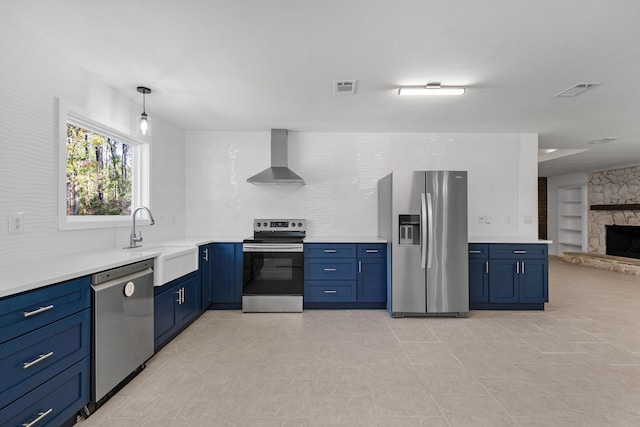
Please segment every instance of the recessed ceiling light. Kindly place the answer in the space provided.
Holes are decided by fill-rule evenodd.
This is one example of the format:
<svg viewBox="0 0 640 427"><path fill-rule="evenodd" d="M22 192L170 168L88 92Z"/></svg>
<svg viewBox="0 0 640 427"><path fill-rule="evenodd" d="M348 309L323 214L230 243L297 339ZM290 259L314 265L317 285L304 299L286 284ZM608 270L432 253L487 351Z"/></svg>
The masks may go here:
<svg viewBox="0 0 640 427"><path fill-rule="evenodd" d="M429 83L424 86L405 86L399 87L398 91L398 95L434 95L438 96L445 95L461 95L465 93L465 88L458 86L444 86L439 83Z"/></svg>
<svg viewBox="0 0 640 427"><path fill-rule="evenodd" d="M554 97L571 97L575 96L601 84L600 82L579 82L568 88L562 91L555 94Z"/></svg>
<svg viewBox="0 0 640 427"><path fill-rule="evenodd" d="M618 139L617 137L606 137L601 139L589 142L589 144L603 144L612 142Z"/></svg>

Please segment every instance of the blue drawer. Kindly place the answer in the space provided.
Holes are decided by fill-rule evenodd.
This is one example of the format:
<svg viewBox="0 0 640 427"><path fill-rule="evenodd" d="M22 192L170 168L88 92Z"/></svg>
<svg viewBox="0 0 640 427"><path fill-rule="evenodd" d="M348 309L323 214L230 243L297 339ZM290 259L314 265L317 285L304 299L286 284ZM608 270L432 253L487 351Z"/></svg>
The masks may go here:
<svg viewBox="0 0 640 427"><path fill-rule="evenodd" d="M305 258L356 258L356 244L304 244L304 254Z"/></svg>
<svg viewBox="0 0 640 427"><path fill-rule="evenodd" d="M386 252L387 244L357 244L357 254L358 258L362 259L377 258L386 258Z"/></svg>
<svg viewBox="0 0 640 427"><path fill-rule="evenodd" d="M89 276L77 279L14 296L6 297L0 301L0 343L4 342L45 325L90 307L90 281Z"/></svg>
<svg viewBox="0 0 640 427"><path fill-rule="evenodd" d="M0 345L0 371L2 375L0 382L0 408L6 405L86 357L90 355L91 343L91 310L87 309L81 312L58 321Z"/></svg>
<svg viewBox="0 0 640 427"><path fill-rule="evenodd" d="M490 258L511 258L515 259L540 258L547 258L548 254L548 244L492 244L489 246Z"/></svg>
<svg viewBox="0 0 640 427"><path fill-rule="evenodd" d="M0 418L2 425L11 426L19 426L32 424L37 427L46 426L59 426L72 417L89 402L90 357L86 357L81 361L4 408L0 410ZM38 418L38 423L32 423Z"/></svg>
<svg viewBox="0 0 640 427"><path fill-rule="evenodd" d="M489 257L489 244L479 244L473 243L469 245L468 252L470 258L483 258L485 259Z"/></svg>
<svg viewBox="0 0 640 427"><path fill-rule="evenodd" d="M305 280L356 280L356 263L355 259L338 259L330 260L313 259L309 260L306 260L304 266L304 274Z"/></svg>
<svg viewBox="0 0 640 427"><path fill-rule="evenodd" d="M356 301L356 281L305 281L304 296L304 302L351 302Z"/></svg>

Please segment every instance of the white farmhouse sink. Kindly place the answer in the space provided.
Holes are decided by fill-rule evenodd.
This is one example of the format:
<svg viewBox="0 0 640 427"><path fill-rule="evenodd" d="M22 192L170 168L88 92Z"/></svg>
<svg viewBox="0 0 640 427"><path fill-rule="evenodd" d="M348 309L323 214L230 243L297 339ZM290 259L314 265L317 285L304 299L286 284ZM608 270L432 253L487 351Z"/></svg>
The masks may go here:
<svg viewBox="0 0 640 427"><path fill-rule="evenodd" d="M155 253L161 253L155 256L154 267L154 286L161 286L198 269L198 248L195 246L155 245L150 245L132 249L124 249L127 250L133 250L138 252Z"/></svg>

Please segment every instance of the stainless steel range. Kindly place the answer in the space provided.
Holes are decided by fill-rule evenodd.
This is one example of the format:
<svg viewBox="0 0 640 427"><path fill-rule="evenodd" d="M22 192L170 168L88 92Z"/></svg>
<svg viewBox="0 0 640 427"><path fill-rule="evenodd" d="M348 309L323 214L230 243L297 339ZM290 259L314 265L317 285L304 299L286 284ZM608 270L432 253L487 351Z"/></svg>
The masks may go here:
<svg viewBox="0 0 640 427"><path fill-rule="evenodd" d="M254 236L243 241L243 287L242 308L243 312L301 312L303 307L304 269L303 242L306 232L306 219L255 219L253 223Z"/></svg>

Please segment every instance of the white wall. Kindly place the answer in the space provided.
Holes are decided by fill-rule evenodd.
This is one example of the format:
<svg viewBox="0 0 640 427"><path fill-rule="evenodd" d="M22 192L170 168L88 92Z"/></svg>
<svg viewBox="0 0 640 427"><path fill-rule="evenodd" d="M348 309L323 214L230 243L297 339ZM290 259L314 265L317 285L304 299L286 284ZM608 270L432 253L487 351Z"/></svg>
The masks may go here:
<svg viewBox="0 0 640 427"><path fill-rule="evenodd" d="M0 266L32 261L43 257L125 246L128 242L129 228L77 231L59 231L56 218L57 196L57 151L55 133L54 96L80 107L105 124L122 131L131 131L140 108L138 95L133 86L128 94L119 93L97 78L69 64L43 47L4 28L0 28L0 51L3 55L0 70ZM150 205L156 219L156 226L145 228L145 242L183 236L185 227L184 188L184 132L153 114L153 109L147 109L153 120L151 200ZM8 235L8 215L20 212L24 213L24 234Z"/></svg>
<svg viewBox="0 0 640 427"><path fill-rule="evenodd" d="M246 183L246 179L268 167L270 160L270 132L186 132L186 169L187 235L247 236L251 234L251 220L257 217L300 217L308 219L308 235L313 236L377 236L377 180L394 170L448 169L469 171L469 237L518 237L537 238L537 134L444 134L418 133L331 133L289 132L289 167L305 179L306 186L257 186ZM491 217L491 224L478 224L480 215ZM533 222L525 224L525 218L531 216Z"/></svg>
<svg viewBox="0 0 640 427"><path fill-rule="evenodd" d="M558 188L570 186L587 186L589 178L588 173L573 173L571 174L547 177L547 214L548 218L547 229L547 239L554 241L549 247L549 253L554 255L561 256L558 247ZM585 233L589 231L584 230Z"/></svg>

